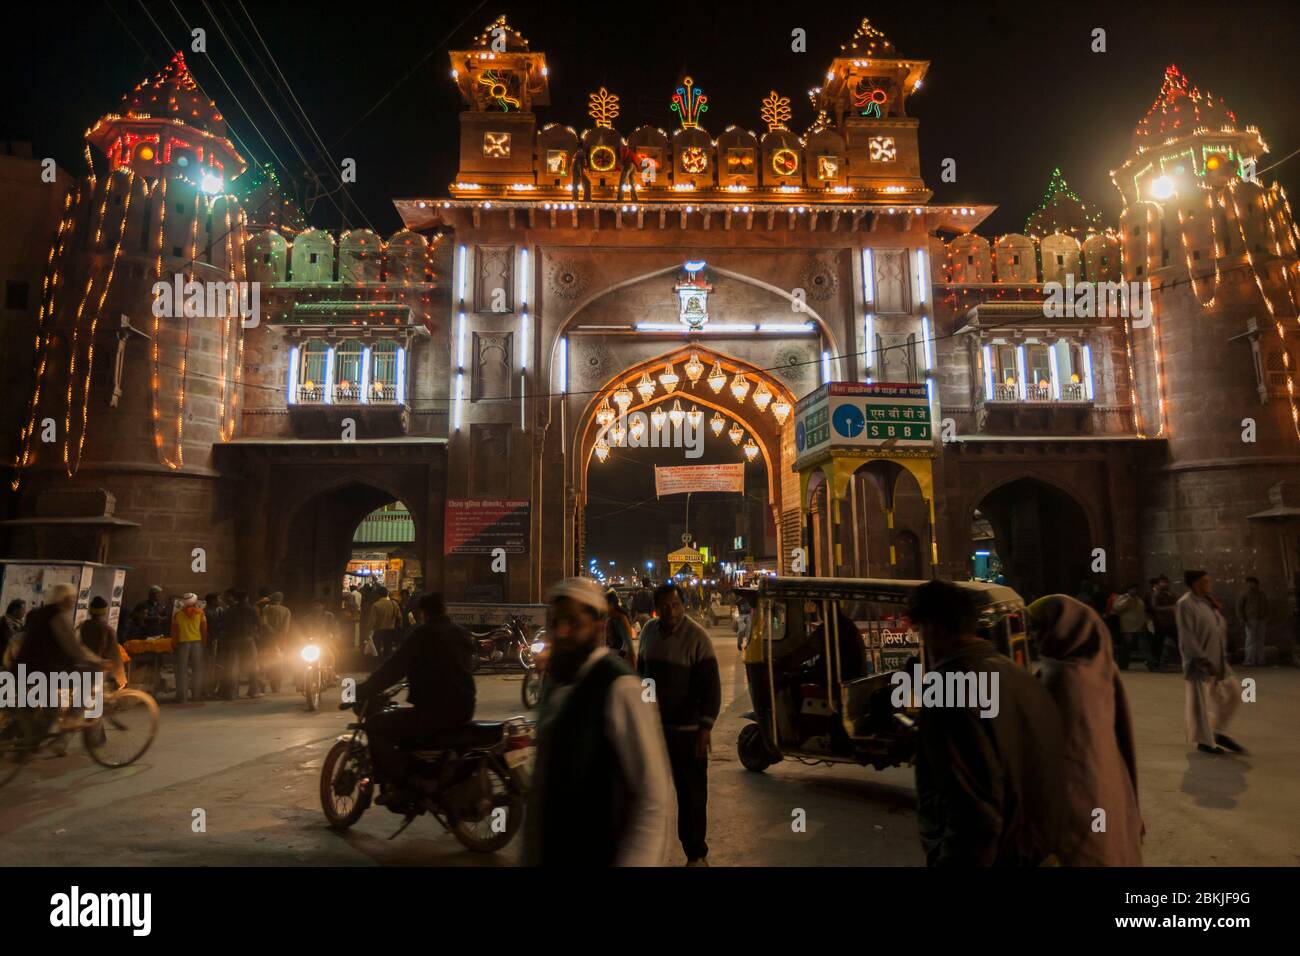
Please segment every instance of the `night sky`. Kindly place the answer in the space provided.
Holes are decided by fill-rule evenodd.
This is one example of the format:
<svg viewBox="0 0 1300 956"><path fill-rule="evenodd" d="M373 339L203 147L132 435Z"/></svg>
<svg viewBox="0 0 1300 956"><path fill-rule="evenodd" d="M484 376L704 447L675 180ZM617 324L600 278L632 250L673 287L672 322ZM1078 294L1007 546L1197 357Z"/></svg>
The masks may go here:
<svg viewBox="0 0 1300 956"><path fill-rule="evenodd" d="M644 121L670 128L669 96L684 71L710 96L704 126L716 134L732 123L759 130L759 101L772 87L791 98L796 111L790 127L802 130L814 118L806 95L865 14L890 37L900 56L931 60L925 87L909 99L909 113L919 118L924 175L940 203L998 205L981 230L986 236L1019 229L1040 201L1054 165L1085 200L1101 207L1104 223L1117 221L1120 200L1107 175L1127 154L1134 126L1155 99L1167 64L1176 63L1192 82L1224 98L1241 123L1258 125L1272 150L1260 170L1300 147L1300 74L1295 70L1300 4L1289 2L992 3L826 4L833 12L814 16L812 5L722 3L693 5L487 2L348 4L208 0L147 3L156 25L137 0L8 6L7 82L0 103L0 138L30 141L37 156L52 156L71 173L84 173L81 133L139 81L162 68L175 44L184 44L190 68L257 160L276 160L284 180L302 187L309 179L289 137L322 174L327 166L297 118L254 25L334 159L355 158L359 177L346 208L350 226L371 224L386 236L400 226L391 197L444 194L455 173L460 102L450 77L447 50L464 46L501 12L549 59L552 106L539 108L540 119L587 127L587 94L603 85L623 98L617 128L627 132ZM650 459L609 465L595 484L591 522L613 515L605 541L660 537L679 510L676 501L627 512L626 505L654 496ZM325 198L308 213L313 225L338 229L344 216ZM1284 163L1275 173L1292 194L1300 184L1300 155ZM189 52L189 27L207 28L208 54ZM938 181L943 158L957 159L957 183ZM1107 53L1091 53L1091 33L1098 26L1107 31ZM791 52L791 30L807 30L808 53ZM288 130L280 130L259 89Z"/></svg>

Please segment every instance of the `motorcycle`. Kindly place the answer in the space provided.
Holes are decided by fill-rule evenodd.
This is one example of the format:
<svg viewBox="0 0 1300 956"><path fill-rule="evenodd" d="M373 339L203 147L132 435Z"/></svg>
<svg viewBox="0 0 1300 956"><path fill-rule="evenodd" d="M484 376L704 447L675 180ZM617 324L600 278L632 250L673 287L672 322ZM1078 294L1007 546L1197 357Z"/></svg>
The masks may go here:
<svg viewBox="0 0 1300 956"><path fill-rule="evenodd" d="M355 824L371 804L377 784L379 791L377 802L405 819L390 839L400 834L417 816L428 812L468 850L487 854L504 848L521 827L529 781L527 764L534 747L533 725L522 717L500 722L477 721L404 744L401 751L409 767L408 786L401 788L372 766L366 731L366 721L390 705L407 684L402 683L365 701L355 722L347 724L350 733L339 738L327 754L321 771L320 792L323 812L331 829L346 830ZM356 706L344 703L340 709Z"/></svg>
<svg viewBox="0 0 1300 956"><path fill-rule="evenodd" d="M309 712L318 710L322 690L333 686L339 682L333 654L329 648L313 639L309 638L299 651L299 656L303 666L295 681L298 690L304 694Z"/></svg>
<svg viewBox="0 0 1300 956"><path fill-rule="evenodd" d="M532 709L538 706L540 700L542 683L549 652L549 641L545 628L541 628L536 634L530 646L529 663L525 669L521 693L522 702L525 708Z"/></svg>
<svg viewBox="0 0 1300 956"><path fill-rule="evenodd" d="M476 671L484 667L499 669L518 667L528 670L533 665L533 653L527 632L529 625L522 617L511 616L505 623L478 630L471 628L469 632L473 643L473 652L471 660L471 669Z"/></svg>

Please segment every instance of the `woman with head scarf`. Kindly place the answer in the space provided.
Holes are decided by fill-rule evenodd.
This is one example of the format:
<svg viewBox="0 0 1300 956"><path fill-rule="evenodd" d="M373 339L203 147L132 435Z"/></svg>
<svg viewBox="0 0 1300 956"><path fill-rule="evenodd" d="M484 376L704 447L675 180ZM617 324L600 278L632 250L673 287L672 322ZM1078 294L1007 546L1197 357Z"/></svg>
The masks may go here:
<svg viewBox="0 0 1300 956"><path fill-rule="evenodd" d="M1066 826L1058 855L1064 865L1140 866L1143 827L1138 802L1136 760L1130 711L1114 657L1110 633L1096 611L1075 599L1060 593L1043 597L1031 604L1027 612L1037 628L1042 667L1039 677L1057 706L1065 733Z"/></svg>

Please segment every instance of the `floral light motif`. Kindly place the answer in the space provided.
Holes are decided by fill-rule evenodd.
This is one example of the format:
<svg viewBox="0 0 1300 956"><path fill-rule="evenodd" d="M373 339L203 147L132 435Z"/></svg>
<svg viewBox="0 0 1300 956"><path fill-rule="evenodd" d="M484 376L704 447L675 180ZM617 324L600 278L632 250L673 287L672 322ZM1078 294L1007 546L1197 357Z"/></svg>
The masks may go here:
<svg viewBox="0 0 1300 956"><path fill-rule="evenodd" d="M612 121L620 115L619 95L610 93L603 85L597 92L590 94L588 112L598 128L612 128Z"/></svg>
<svg viewBox="0 0 1300 956"><path fill-rule="evenodd" d="M760 113L762 120L766 123L769 132L782 131L787 130L786 122L793 117L789 98L780 96L774 89L762 102Z"/></svg>
<svg viewBox="0 0 1300 956"><path fill-rule="evenodd" d="M678 87L672 99L671 108L679 117L683 129L697 128L700 115L707 111L708 97L699 90L695 88L693 79L689 75L683 79L683 85Z"/></svg>
<svg viewBox="0 0 1300 956"><path fill-rule="evenodd" d="M490 70L480 74L477 81L481 85L488 87L488 95L495 100L497 105L504 111L508 112L512 107L517 109L521 105L519 99L510 95L509 88L505 80L496 71Z"/></svg>

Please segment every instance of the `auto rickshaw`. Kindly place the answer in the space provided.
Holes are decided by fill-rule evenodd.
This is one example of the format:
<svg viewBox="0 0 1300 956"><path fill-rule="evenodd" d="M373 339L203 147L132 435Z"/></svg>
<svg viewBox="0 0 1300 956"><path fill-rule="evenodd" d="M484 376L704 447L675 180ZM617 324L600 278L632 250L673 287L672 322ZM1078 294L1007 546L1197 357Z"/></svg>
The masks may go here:
<svg viewBox="0 0 1300 956"><path fill-rule="evenodd" d="M881 769L910 762L915 755L917 706L895 707L893 673L925 664L924 650L905 613L909 593L924 581L844 578L778 577L763 580L756 589L742 591L753 607L750 639L742 655L754 710L742 715L750 721L738 735L739 758L746 768L757 773L788 756L807 762L852 763ZM979 608L978 633L1021 666L1030 666L1024 603L1012 588L983 582L952 582L972 592Z"/></svg>

